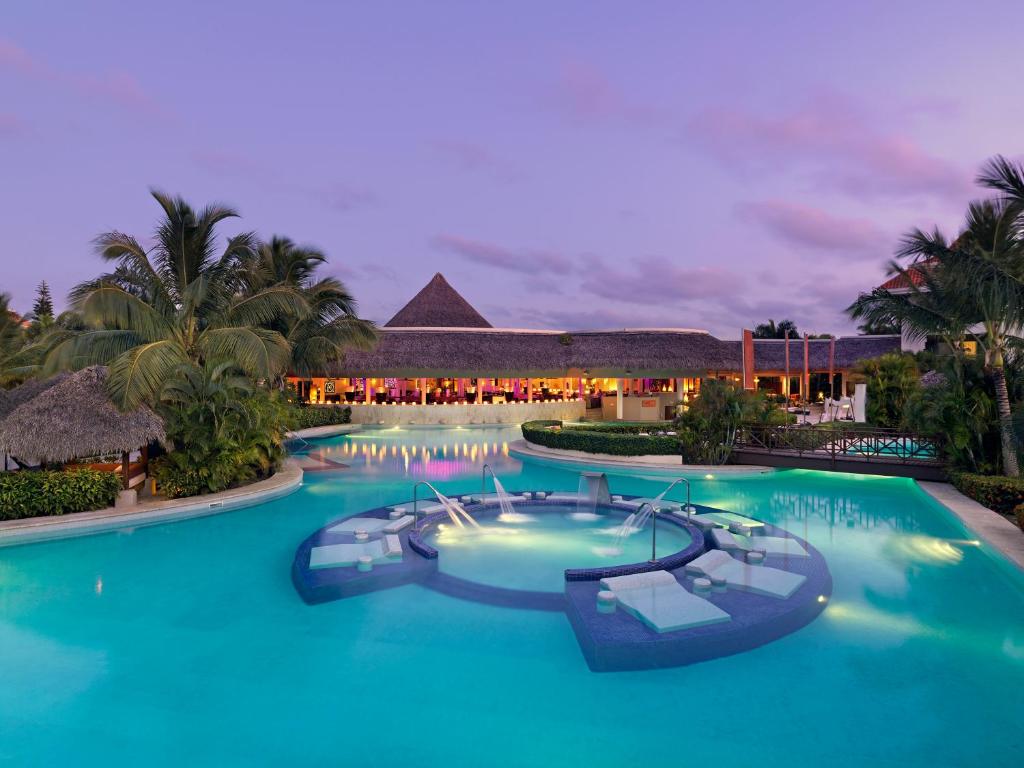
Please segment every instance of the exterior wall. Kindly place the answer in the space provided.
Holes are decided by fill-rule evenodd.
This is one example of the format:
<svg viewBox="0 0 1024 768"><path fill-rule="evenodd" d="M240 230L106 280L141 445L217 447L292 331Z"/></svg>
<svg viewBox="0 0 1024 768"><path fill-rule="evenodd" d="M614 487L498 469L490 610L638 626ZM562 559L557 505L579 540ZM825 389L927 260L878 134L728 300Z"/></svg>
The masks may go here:
<svg viewBox="0 0 1024 768"><path fill-rule="evenodd" d="M411 424L449 424L453 425L506 423L517 424L532 420L548 419L557 420L580 420L585 414L585 404L577 400L564 402L493 404L399 405L353 404L351 421L356 424L383 424L388 425Z"/></svg>
<svg viewBox="0 0 1024 768"><path fill-rule="evenodd" d="M673 406L680 401L681 395L674 393L656 393L646 396L633 395L622 399L623 412L621 417L622 421L660 421L666 419L666 407ZM602 399L602 419L609 421L617 420L617 398L613 395L604 395Z"/></svg>

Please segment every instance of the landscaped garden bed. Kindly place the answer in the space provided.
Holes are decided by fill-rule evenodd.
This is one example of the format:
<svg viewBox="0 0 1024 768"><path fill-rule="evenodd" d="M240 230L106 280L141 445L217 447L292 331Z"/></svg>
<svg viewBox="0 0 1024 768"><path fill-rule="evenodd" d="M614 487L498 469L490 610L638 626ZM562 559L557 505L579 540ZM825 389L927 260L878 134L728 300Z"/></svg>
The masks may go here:
<svg viewBox="0 0 1024 768"><path fill-rule="evenodd" d="M120 476L114 473L89 469L78 469L70 471L25 471L0 473L0 520L11 520L42 516L60 515L106 508L113 505L121 488Z"/></svg>

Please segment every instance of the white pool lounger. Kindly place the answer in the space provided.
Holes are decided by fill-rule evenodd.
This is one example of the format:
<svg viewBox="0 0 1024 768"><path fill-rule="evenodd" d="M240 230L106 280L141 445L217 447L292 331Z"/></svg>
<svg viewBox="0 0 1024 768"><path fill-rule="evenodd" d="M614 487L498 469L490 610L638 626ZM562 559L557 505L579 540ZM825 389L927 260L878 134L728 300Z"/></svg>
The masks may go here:
<svg viewBox="0 0 1024 768"><path fill-rule="evenodd" d="M710 512L699 515L704 520L711 521L725 528L736 525L748 528L759 528L764 526L763 522L731 512Z"/></svg>
<svg viewBox="0 0 1024 768"><path fill-rule="evenodd" d="M342 567L356 565L361 556L370 556L374 562L384 561L390 558L400 558L402 554L402 547L398 535L387 535L380 539L364 542L335 544L315 547L311 548L309 567L312 569Z"/></svg>
<svg viewBox="0 0 1024 768"><path fill-rule="evenodd" d="M659 509L659 511L666 511L677 512L683 510L683 503L663 499L657 501L653 498L636 498L638 499L625 500L614 502L618 505L630 507L634 509L638 509L645 504L651 504Z"/></svg>
<svg viewBox="0 0 1024 768"><path fill-rule="evenodd" d="M736 534L724 529L716 528L710 532L717 547L728 552L740 552L759 551L768 554L792 557L809 557L809 553L800 543L793 539L784 537L758 536L747 536Z"/></svg>
<svg viewBox="0 0 1024 768"><path fill-rule="evenodd" d="M411 515L405 515L397 519L389 521L387 521L387 525L383 526L382 531L386 534L395 534L413 524L415 518Z"/></svg>
<svg viewBox="0 0 1024 768"><path fill-rule="evenodd" d="M710 577L714 575L725 579L728 586L736 589L778 598L789 598L806 580L805 576L766 566L754 566L741 562L723 550L713 550L686 564L686 572L694 575Z"/></svg>
<svg viewBox="0 0 1024 768"><path fill-rule="evenodd" d="M685 510L681 509L671 512L677 517L686 520L703 531L713 530L712 529L724 527L722 523L709 519L704 515L690 513L689 518Z"/></svg>
<svg viewBox="0 0 1024 768"><path fill-rule="evenodd" d="M650 572L601 579L602 588L612 591L623 609L657 632L663 633L701 626L730 620L730 616L710 602L689 592L668 571L661 570Z"/></svg>
<svg viewBox="0 0 1024 768"><path fill-rule="evenodd" d="M353 533L358 530L362 530L368 533L374 533L383 529L391 522L387 519L354 517L350 518L328 529L328 532L335 533Z"/></svg>

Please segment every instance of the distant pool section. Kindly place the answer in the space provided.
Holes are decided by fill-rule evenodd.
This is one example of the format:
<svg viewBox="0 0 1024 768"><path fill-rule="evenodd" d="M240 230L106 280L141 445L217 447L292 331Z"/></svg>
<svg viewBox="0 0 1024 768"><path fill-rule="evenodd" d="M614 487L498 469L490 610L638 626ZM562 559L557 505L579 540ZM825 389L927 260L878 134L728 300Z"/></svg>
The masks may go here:
<svg viewBox="0 0 1024 768"><path fill-rule="evenodd" d="M512 493L503 505L494 494L454 496L458 513L444 503L410 502L373 509L328 523L301 543L292 562L292 582L305 603L318 604L414 583L454 598L512 609L565 613L591 671L622 671L680 666L749 650L794 632L815 619L825 607L832 593L832 578L823 556L806 542L780 528L717 508L666 502L655 515L648 499L622 495L598 504L578 494L529 491Z"/></svg>

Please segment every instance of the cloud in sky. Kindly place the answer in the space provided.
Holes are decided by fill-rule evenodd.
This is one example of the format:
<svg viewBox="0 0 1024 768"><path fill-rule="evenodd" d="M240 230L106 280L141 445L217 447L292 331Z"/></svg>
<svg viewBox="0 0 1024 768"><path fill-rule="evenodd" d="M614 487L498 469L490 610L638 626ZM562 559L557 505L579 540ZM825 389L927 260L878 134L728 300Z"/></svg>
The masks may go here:
<svg viewBox="0 0 1024 768"><path fill-rule="evenodd" d="M438 234L431 238L431 245L438 250L458 256L476 264L483 264L494 268L536 276L542 274L566 275L574 270L574 261L566 255L551 251L513 249L492 243L476 240L453 234Z"/></svg>
<svg viewBox="0 0 1024 768"><path fill-rule="evenodd" d="M474 171L495 166L496 160L492 152L481 144L471 141L460 139L438 139L431 142L431 146L440 157L460 170L469 171Z"/></svg>
<svg viewBox="0 0 1024 768"><path fill-rule="evenodd" d="M686 136L734 171L745 175L762 173L769 170L782 174L806 174L816 188L838 190L860 199L873 201L897 197L928 197L961 202L972 195L971 172L954 163L930 153L908 136L879 130L868 114L849 101L833 95L811 98L799 109L784 114L760 115L743 109L718 107L700 110L686 126Z"/></svg>
<svg viewBox="0 0 1024 768"><path fill-rule="evenodd" d="M0 37L0 68L40 82L45 82L68 88L83 96L114 103L126 108L147 113L153 116L168 117L166 108L149 95L135 76L123 70L103 73L78 72L53 66L46 61L33 55L10 39Z"/></svg>
<svg viewBox="0 0 1024 768"><path fill-rule="evenodd" d="M0 135L14 135L21 134L27 131L27 123L18 116L12 113L4 112L0 112Z"/></svg>
<svg viewBox="0 0 1024 768"><path fill-rule="evenodd" d="M658 122L662 117L662 110L655 105L644 103L630 96L626 89L618 86L600 69L590 62L577 57L562 60L553 87L549 88L543 100L547 106L556 110L574 122L589 123L611 120L621 120L636 124Z"/></svg>
<svg viewBox="0 0 1024 768"><path fill-rule="evenodd" d="M644 303L655 301L671 303L685 300L727 297L742 289L744 281L741 276L731 270L719 267L707 266L691 267L678 265L663 257L651 256L629 259L623 267L607 265L599 261L582 283L581 287L588 294L606 299Z"/></svg>
<svg viewBox="0 0 1024 768"><path fill-rule="evenodd" d="M877 257L891 251L891 238L875 223L867 219L836 216L817 208L779 200L738 203L736 211L741 220L752 222L772 234L784 244L806 250L835 255L860 254Z"/></svg>
<svg viewBox="0 0 1024 768"><path fill-rule="evenodd" d="M190 157L196 166L213 175L241 178L290 194L314 199L328 209L345 213L377 202L377 196L369 189L343 181L333 181L319 184L307 183L296 183L270 165L241 152L216 149L205 149L192 152Z"/></svg>

